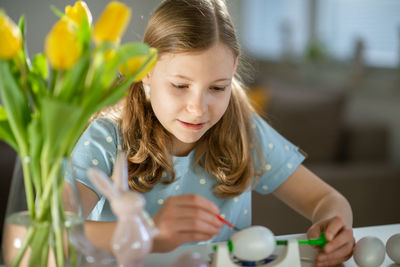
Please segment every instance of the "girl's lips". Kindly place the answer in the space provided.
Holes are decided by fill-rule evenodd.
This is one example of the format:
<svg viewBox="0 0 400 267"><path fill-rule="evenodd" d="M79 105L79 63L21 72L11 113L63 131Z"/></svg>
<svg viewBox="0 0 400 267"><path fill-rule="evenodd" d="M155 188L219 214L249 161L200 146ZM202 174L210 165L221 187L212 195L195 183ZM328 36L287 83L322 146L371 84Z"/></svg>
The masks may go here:
<svg viewBox="0 0 400 267"><path fill-rule="evenodd" d="M181 121L182 120L178 120L182 126L183 125L186 128L193 130L200 130L205 124L206 123L193 124Z"/></svg>

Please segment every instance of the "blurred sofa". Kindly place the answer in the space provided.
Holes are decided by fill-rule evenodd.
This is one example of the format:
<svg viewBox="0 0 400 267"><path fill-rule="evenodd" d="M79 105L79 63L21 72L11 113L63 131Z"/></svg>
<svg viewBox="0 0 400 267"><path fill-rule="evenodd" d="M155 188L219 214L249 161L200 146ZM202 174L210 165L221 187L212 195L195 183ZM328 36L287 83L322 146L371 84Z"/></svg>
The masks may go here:
<svg viewBox="0 0 400 267"><path fill-rule="evenodd" d="M344 195L351 204L354 216L354 227L395 223L400 223L398 192L400 188L400 167L391 162L388 155L388 149L390 142L390 134L386 126L380 122L369 120L350 120L346 114L346 108L349 100L346 92L338 90L324 90L274 81L258 87L254 91L250 91L250 96L254 101L259 112L276 130L307 153L308 157L303 164ZM310 227L310 222L292 210L272 195L264 196L254 193L253 198L253 209L252 214L253 224L267 226L276 234L283 234L305 232Z"/></svg>

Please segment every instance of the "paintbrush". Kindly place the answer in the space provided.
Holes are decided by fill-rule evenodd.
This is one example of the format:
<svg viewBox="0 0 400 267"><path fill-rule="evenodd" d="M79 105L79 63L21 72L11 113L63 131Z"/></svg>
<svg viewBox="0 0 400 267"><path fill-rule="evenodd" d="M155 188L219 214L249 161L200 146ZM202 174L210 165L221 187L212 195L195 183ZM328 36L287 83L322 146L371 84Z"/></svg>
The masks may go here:
<svg viewBox="0 0 400 267"><path fill-rule="evenodd" d="M307 244L315 246L319 246L322 250L324 247L326 243L327 245L328 241L325 236L325 232L322 232L319 238L315 239L302 240L298 240L298 243L301 244ZM276 243L278 245L287 245L288 241L286 240L277 240Z"/></svg>
<svg viewBox="0 0 400 267"><path fill-rule="evenodd" d="M235 231L239 231L242 230L238 228L228 221L219 215L216 215L217 218L222 222L232 229L234 229Z"/></svg>

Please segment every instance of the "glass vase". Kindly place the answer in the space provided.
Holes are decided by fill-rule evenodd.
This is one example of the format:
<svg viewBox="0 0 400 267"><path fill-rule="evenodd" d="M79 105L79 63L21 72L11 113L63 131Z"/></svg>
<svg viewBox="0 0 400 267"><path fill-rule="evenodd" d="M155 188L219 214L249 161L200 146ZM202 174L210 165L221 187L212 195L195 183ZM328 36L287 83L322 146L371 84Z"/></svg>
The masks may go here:
<svg viewBox="0 0 400 267"><path fill-rule="evenodd" d="M26 169L31 167L29 158L24 161L17 158L11 183L3 231L2 249L4 262L8 266L84 266L84 257L73 241L75 236L84 235L84 222L79 195L74 179L65 179L64 175L67 170L73 173L71 164L69 160L63 159L48 164L50 170L48 177L33 177L34 171ZM30 197L26 192L30 181L34 181L33 192ZM34 195L34 206L26 200ZM28 180L24 177L27 173L31 175ZM38 185L38 181L44 184Z"/></svg>

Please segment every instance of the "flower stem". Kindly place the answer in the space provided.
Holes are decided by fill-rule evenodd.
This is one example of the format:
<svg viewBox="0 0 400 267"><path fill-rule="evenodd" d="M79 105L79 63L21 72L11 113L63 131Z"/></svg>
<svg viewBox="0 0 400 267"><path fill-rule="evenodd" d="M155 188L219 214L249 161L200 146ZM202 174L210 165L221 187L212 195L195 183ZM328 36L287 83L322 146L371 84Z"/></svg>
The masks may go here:
<svg viewBox="0 0 400 267"><path fill-rule="evenodd" d="M33 219L35 218L35 210L34 195L32 181L31 176L31 172L29 158L26 153L21 153L21 159L22 163L23 175L26 196L28 209L29 210L30 218Z"/></svg>
<svg viewBox="0 0 400 267"><path fill-rule="evenodd" d="M53 185L56 181L58 175L61 168L61 163L62 159L60 158L61 159L56 159L50 170L48 177L47 176L45 187L42 195L40 199L41 204L37 216L38 220L42 220L50 204L49 202L50 194L52 191ZM44 163L43 161L42 164Z"/></svg>
<svg viewBox="0 0 400 267"><path fill-rule="evenodd" d="M54 90L55 85L58 74L58 71L57 70L53 68L51 73L51 77L50 81L48 85L48 91L50 95L52 95Z"/></svg>
<svg viewBox="0 0 400 267"><path fill-rule="evenodd" d="M52 225L54 232L55 236L55 253L57 265L57 267L63 267L64 265L64 249L62 229L63 222L62 222L60 217L60 213L63 213L63 208L60 209L60 199L59 188L57 187L57 183L53 183L52 198L51 212L52 216ZM56 175L55 179L60 179Z"/></svg>
<svg viewBox="0 0 400 267"><path fill-rule="evenodd" d="M18 254L17 255L14 259L12 265L12 267L18 267L25 253L28 246L32 240L35 230L33 226L32 226L30 227L29 227L26 238L25 238L21 248L18 250Z"/></svg>

